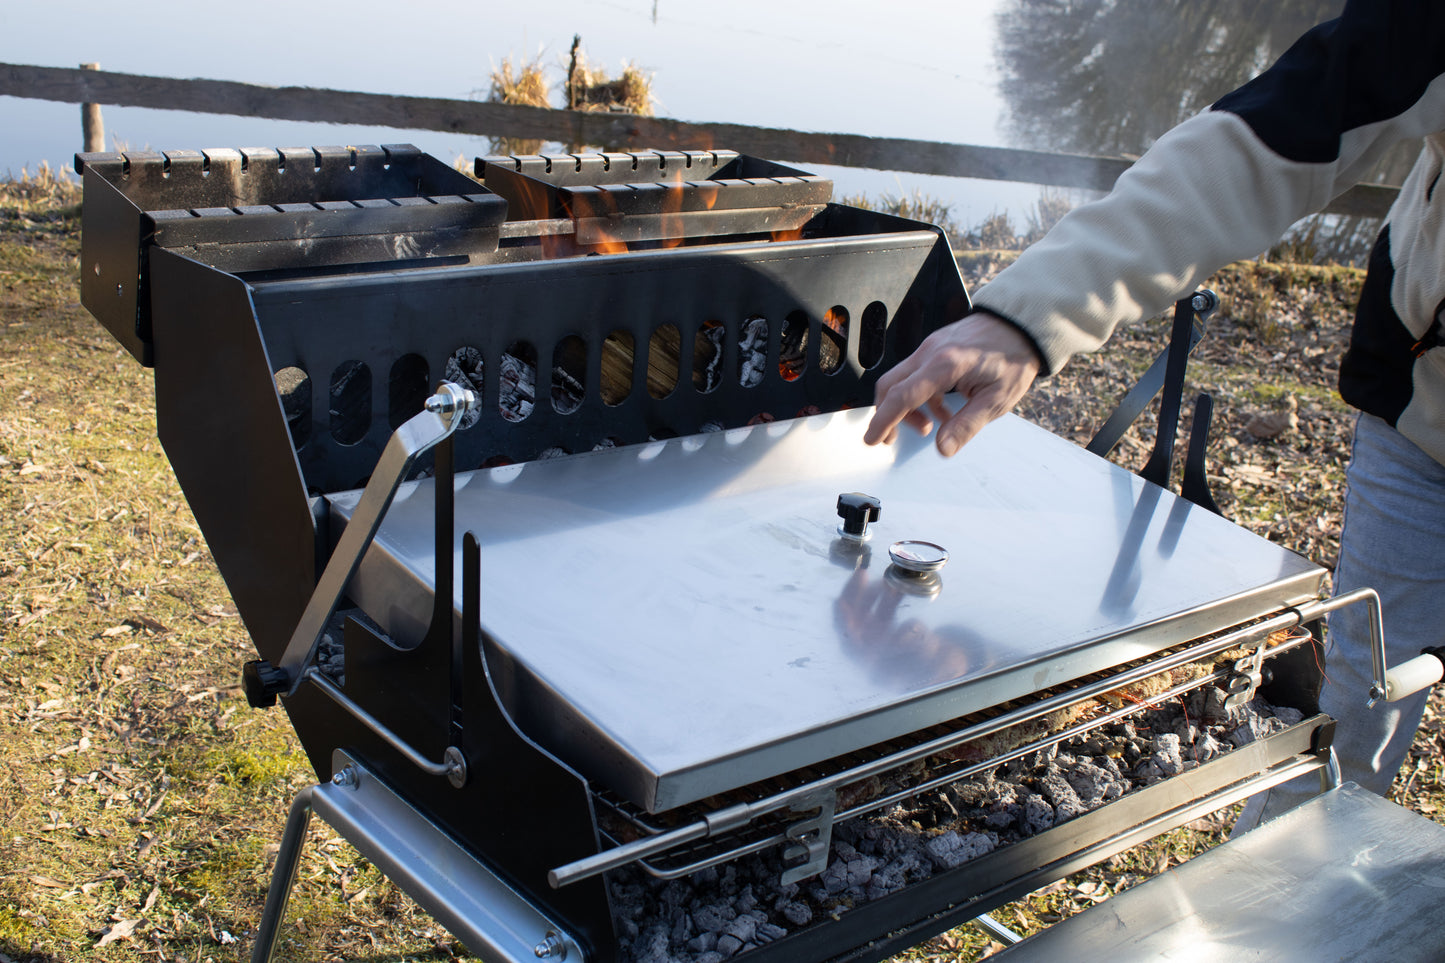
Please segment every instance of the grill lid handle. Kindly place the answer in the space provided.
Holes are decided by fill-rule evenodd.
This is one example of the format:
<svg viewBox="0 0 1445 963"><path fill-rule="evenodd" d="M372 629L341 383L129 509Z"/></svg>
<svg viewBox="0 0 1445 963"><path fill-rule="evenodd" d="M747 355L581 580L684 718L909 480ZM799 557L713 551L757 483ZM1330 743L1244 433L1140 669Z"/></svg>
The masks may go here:
<svg viewBox="0 0 1445 963"><path fill-rule="evenodd" d="M424 410L403 423L391 436L343 534L331 556L278 664L262 661L247 664L243 675L248 702L254 707L274 706L275 696L295 694L314 655L325 628L374 537L401 483L406 479L418 457L451 435L463 422L465 414L480 403L475 393L450 382L442 382L434 395L426 400Z"/></svg>
<svg viewBox="0 0 1445 963"><path fill-rule="evenodd" d="M868 524L878 520L881 512L881 501L875 497L859 492L839 494L837 504L837 515L844 520L838 528L838 533L845 538L861 541L866 540L870 535L867 529Z"/></svg>

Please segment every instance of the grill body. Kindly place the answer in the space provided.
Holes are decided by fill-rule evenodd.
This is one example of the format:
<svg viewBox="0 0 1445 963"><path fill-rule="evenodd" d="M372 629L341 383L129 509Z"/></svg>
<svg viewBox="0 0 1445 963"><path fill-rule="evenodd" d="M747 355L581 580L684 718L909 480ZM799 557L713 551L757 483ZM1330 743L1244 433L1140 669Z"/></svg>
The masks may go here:
<svg viewBox="0 0 1445 963"><path fill-rule="evenodd" d="M1013 418L997 423L959 463L943 466L920 438L868 451L859 438L878 375L969 306L945 237L931 226L827 202L827 182L782 166L719 151L482 160L482 186L409 147L85 155L84 303L156 377L158 432L261 659L279 662L390 438L443 378L473 388L480 403L402 487L347 590L346 617L333 628L345 671L290 693L283 703L322 783L309 798L446 922L509 958L527 955L514 927L554 925L557 939L590 960L613 960L620 942L606 873L635 866L666 878L766 850L786 852L784 879L808 879L827 863L831 825L882 803L851 803L847 789L863 780L926 767L1009 726L1033 727L1077 700L1096 700L1169 665L1246 648L1237 666L1204 680L1254 691L1267 638L1320 614L1321 569ZM1312 641L1274 657L1270 698L1309 717L1283 733L919 884L747 952L750 960L878 959L1172 825L1324 763L1332 722L1316 714L1319 673ZM955 557L933 582L898 582L881 539L870 548L836 536L833 499L866 486L885 500L879 531L946 543ZM445 852L514 912L477 920L423 852ZM894 794L924 792L972 770L954 759ZM453 752L466 764L456 781L417 768ZM1020 590L1024 575L1052 589ZM387 843L384 825L409 827Z"/></svg>

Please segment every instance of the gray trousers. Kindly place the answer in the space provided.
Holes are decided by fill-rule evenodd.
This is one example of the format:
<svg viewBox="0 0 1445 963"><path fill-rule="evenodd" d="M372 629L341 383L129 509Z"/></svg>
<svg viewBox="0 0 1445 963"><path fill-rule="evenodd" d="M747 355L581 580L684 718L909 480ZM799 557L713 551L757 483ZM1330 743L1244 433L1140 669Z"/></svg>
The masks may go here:
<svg viewBox="0 0 1445 963"><path fill-rule="evenodd" d="M1418 655L1423 647L1445 644L1445 468L1379 418L1362 414L1357 421L1347 484L1340 556L1333 580L1336 595L1367 586L1379 593L1388 665L1394 666ZM1422 716L1429 692L1422 692L1394 703L1378 702L1373 709L1365 707L1373 678L1368 617L1365 605L1355 603L1329 616L1326 646L1325 681L1320 708L1339 722L1334 745L1344 779L1384 796L1405 759ZM1311 774L1251 798L1234 829L1242 831L1293 806L1319 790L1318 779Z"/></svg>

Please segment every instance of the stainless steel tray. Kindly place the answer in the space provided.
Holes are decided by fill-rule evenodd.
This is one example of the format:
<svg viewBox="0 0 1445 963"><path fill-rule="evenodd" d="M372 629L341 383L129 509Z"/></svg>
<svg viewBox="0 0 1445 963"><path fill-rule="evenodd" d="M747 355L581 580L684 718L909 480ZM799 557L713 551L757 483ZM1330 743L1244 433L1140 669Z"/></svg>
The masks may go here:
<svg viewBox="0 0 1445 963"><path fill-rule="evenodd" d="M938 457L927 440L905 435L895 447L866 448L860 438L872 410L864 409L468 473L457 480L456 528L481 540L481 617L493 682L519 729L581 771L654 813L988 707L1319 596L1323 569L1015 417L995 422L951 462ZM349 592L354 601L400 641L418 638L429 618L433 589L432 482L407 484L399 494ZM952 554L934 586L890 572L888 545L908 538L938 543ZM879 497L883 511L862 548L837 535L836 497L855 490ZM360 493L329 496L333 517L346 519ZM452 593L460 611L460 575Z"/></svg>
<svg viewBox="0 0 1445 963"><path fill-rule="evenodd" d="M1445 827L1349 783L1312 799L1249 832L1027 940L997 957L1007 961L1087 963L1126 960L1188 960L1194 963L1236 963L1243 960L1313 963L1325 960L1389 960L1393 963L1434 963L1445 958L1445 936L1439 924L1440 868L1445 861Z"/></svg>

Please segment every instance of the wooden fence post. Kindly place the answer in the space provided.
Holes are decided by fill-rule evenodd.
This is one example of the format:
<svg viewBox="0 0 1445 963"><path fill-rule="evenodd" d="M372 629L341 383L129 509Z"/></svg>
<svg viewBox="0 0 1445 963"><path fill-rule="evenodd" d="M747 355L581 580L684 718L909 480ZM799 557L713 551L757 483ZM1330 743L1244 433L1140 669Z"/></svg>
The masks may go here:
<svg viewBox="0 0 1445 963"><path fill-rule="evenodd" d="M81 112L84 152L91 153L105 151L105 135L100 103L82 103ZM82 63L79 68L87 70L98 71L100 67L99 63Z"/></svg>

